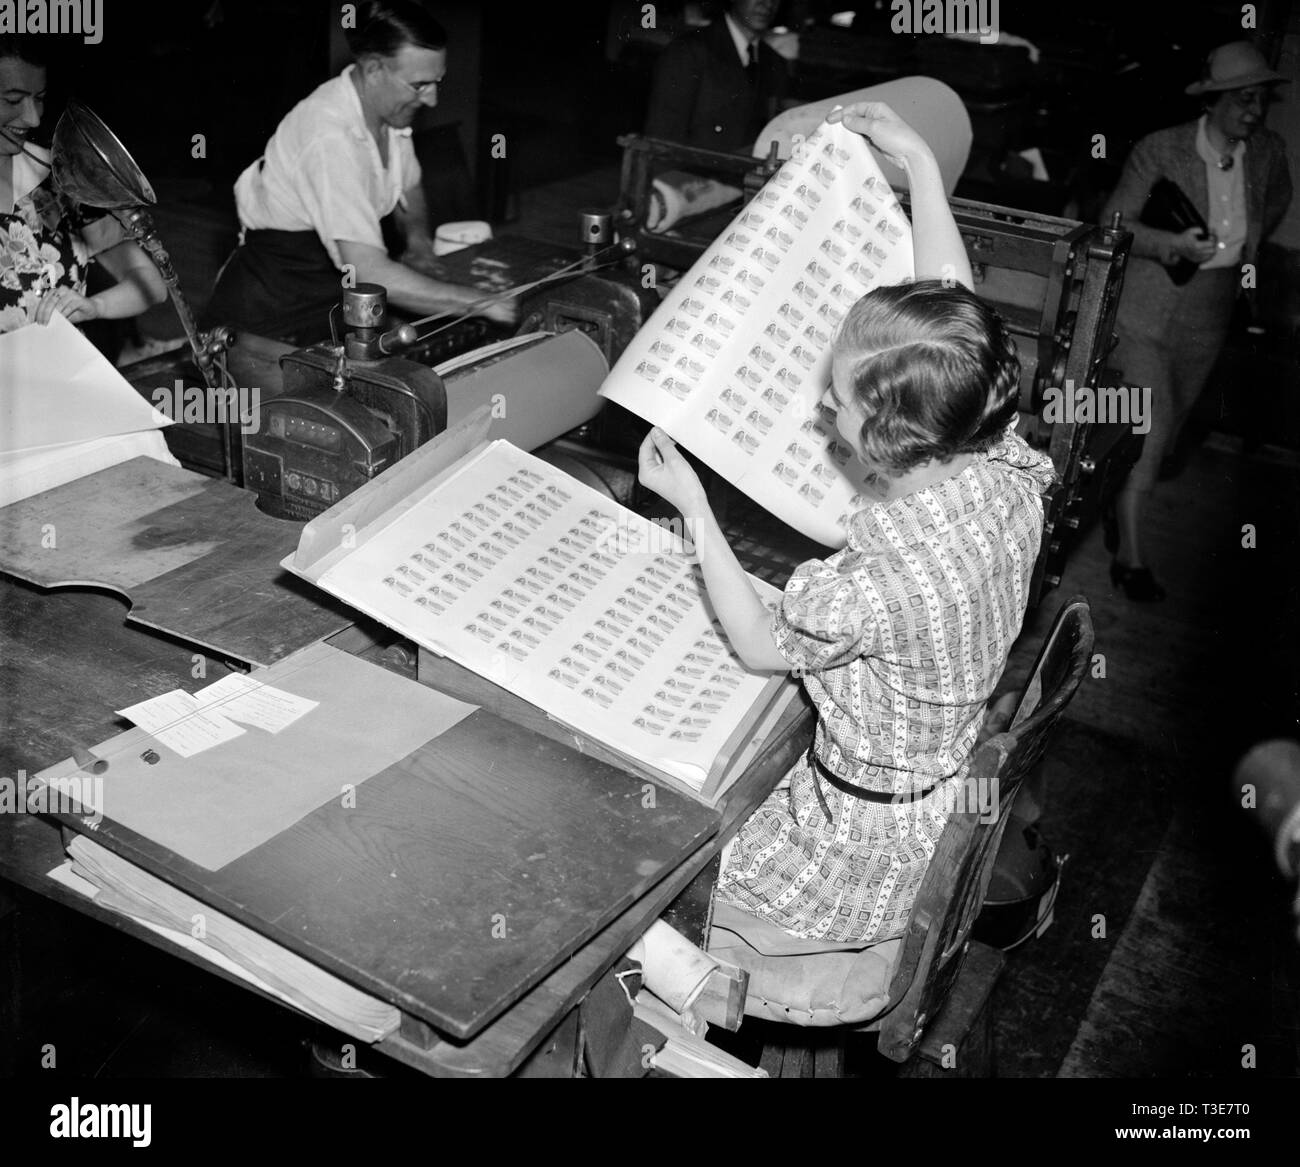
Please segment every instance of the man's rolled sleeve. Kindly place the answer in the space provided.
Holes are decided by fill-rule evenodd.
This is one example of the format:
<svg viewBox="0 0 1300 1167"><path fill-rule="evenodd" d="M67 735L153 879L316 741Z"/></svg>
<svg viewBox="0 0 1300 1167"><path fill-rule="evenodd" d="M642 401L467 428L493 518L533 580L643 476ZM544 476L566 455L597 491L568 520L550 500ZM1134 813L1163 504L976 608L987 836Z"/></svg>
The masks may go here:
<svg viewBox="0 0 1300 1167"><path fill-rule="evenodd" d="M314 143L300 158L300 197L313 226L335 265L343 268L336 241L342 240L383 249L384 245L380 224L374 213L364 179L366 164L364 158L357 158L354 144L348 137L331 135Z"/></svg>
<svg viewBox="0 0 1300 1167"><path fill-rule="evenodd" d="M402 180L403 190L398 202L405 208L408 202L407 193L413 189L422 187L423 174L421 166L413 148L404 149L403 157Z"/></svg>

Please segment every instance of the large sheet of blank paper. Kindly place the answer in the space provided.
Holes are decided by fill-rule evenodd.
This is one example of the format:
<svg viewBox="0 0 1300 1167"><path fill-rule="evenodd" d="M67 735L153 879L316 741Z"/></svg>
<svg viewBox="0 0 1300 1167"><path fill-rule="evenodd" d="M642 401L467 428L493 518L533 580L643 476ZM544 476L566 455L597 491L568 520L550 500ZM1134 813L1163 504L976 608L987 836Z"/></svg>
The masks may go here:
<svg viewBox="0 0 1300 1167"><path fill-rule="evenodd" d="M864 467L836 437L834 411L828 396L831 336L849 307L873 286L901 283L913 275L911 228L863 138L840 125L823 123L681 279L621 356L600 393L659 426L784 522L832 548L844 545L848 517L868 501Z"/></svg>
<svg viewBox="0 0 1300 1167"><path fill-rule="evenodd" d="M0 464L19 452L56 448L115 435L157 429L172 422L143 399L77 328L56 312L48 325L30 324L0 336Z"/></svg>
<svg viewBox="0 0 1300 1167"><path fill-rule="evenodd" d="M319 585L368 614L546 710L552 717L701 789L714 760L771 678L748 671L731 652L705 600L700 570L675 548L669 532L507 442L497 441L468 456L463 466L320 576ZM755 579L760 594L774 604L780 593Z"/></svg>

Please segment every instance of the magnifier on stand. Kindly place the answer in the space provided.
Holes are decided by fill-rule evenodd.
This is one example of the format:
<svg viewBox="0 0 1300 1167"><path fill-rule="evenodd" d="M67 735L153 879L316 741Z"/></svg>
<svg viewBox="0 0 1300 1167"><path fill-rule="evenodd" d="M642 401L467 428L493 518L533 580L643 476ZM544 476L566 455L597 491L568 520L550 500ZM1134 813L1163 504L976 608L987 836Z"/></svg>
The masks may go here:
<svg viewBox="0 0 1300 1167"><path fill-rule="evenodd" d="M58 122L52 140L52 176L57 189L72 202L111 211L150 257L165 282L200 373L209 389L235 389L225 368L224 356L235 340L232 331L225 326L199 331L168 253L158 233L149 209L157 200L149 182L120 141L97 115L79 101L71 100ZM235 462L231 424L220 427L227 478L231 477Z"/></svg>

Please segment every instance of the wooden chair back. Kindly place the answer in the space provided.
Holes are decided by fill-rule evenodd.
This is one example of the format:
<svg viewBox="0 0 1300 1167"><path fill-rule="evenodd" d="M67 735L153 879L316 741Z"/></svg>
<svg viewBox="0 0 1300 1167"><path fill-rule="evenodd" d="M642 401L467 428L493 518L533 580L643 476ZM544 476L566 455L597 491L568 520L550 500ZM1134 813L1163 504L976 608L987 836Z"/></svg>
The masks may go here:
<svg viewBox="0 0 1300 1167"><path fill-rule="evenodd" d="M879 1052L900 1063L907 1060L929 1024L941 1009L959 973L969 945L972 925L983 903L1010 808L1024 775L1041 759L1059 717L1077 689L1090 662L1094 640L1089 604L1083 596L1074 596L1063 605L1040 652L1009 727L980 744L973 755L964 792L947 822L913 906L899 959L891 981L890 1000L897 1003L879 1020Z"/></svg>

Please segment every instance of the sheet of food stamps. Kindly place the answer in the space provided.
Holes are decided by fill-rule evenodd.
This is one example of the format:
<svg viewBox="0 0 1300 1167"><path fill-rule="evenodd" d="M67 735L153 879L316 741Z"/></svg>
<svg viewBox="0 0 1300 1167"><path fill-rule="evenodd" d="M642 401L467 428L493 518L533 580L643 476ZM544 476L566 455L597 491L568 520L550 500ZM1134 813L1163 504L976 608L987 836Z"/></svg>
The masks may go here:
<svg viewBox="0 0 1300 1167"><path fill-rule="evenodd" d="M675 529L644 519L556 468L501 440L467 456L459 468L321 577L319 585L372 616L520 696L581 733L605 742L699 790L714 760L773 676L749 672L731 650L705 596L701 573ZM767 604L775 606L781 593L761 581L753 580Z"/></svg>
<svg viewBox="0 0 1300 1167"><path fill-rule="evenodd" d="M621 356L600 393L655 424L788 525L830 547L844 546L849 517L874 497L866 486L866 469L836 434L833 400L829 395L831 338L848 309L871 287L905 282L914 275L911 227L863 138L839 124L822 123L673 288Z"/></svg>

